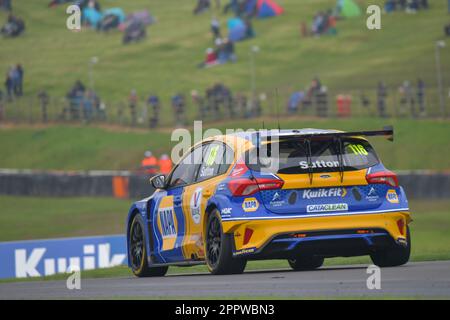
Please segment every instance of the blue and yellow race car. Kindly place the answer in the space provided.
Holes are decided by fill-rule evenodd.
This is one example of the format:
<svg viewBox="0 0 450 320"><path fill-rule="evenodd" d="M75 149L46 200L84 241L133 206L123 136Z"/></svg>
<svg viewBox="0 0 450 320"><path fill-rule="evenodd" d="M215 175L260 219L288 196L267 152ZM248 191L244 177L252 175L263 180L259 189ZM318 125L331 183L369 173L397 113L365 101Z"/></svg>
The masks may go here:
<svg viewBox="0 0 450 320"><path fill-rule="evenodd" d="M247 260L266 259L287 259L293 270L312 270L320 267L326 257L370 255L374 263L381 267L403 265L409 260L411 245L409 225L411 221L407 198L395 174L385 168L366 138L372 136L385 136L392 140L394 131L392 127L377 131L347 132L311 129L244 132L208 138L192 147L167 177L159 175L150 179L156 190L151 197L135 202L129 211L127 222L128 259L129 265L136 276L163 276L171 265L182 266L206 264L212 274L228 274L243 273Z"/></svg>

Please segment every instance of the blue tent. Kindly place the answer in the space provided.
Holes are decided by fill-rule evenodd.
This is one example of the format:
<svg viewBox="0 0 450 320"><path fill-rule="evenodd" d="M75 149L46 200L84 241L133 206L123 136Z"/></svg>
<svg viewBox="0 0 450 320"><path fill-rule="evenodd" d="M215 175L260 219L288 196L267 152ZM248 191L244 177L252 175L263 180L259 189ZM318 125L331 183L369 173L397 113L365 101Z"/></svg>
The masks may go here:
<svg viewBox="0 0 450 320"><path fill-rule="evenodd" d="M245 23L239 18L232 18L230 19L229 19L227 24L228 26L229 35L229 39L234 42L242 40L246 37L246 33L247 29Z"/></svg>
<svg viewBox="0 0 450 320"><path fill-rule="evenodd" d="M118 17L119 19L119 23L123 23L125 21L126 17L124 11L120 8L112 8L104 11L103 14L104 16L109 15L114 15Z"/></svg>
<svg viewBox="0 0 450 320"><path fill-rule="evenodd" d="M283 13L284 9L273 0L257 0L257 14L259 18L263 18L274 17L279 15Z"/></svg>
<svg viewBox="0 0 450 320"><path fill-rule="evenodd" d="M100 22L102 18L102 14L98 11L93 8L92 8L86 7L88 8L83 9L83 20L93 27L97 27L98 23Z"/></svg>

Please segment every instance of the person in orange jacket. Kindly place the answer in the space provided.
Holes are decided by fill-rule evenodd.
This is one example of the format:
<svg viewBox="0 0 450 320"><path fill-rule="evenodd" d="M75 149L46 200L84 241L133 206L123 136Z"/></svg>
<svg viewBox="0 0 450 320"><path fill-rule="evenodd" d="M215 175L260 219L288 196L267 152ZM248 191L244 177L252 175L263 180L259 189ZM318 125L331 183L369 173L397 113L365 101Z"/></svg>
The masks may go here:
<svg viewBox="0 0 450 320"><path fill-rule="evenodd" d="M158 171L158 162L156 157L154 156L153 155L151 151L146 151L144 155L145 156L143 160L141 162L141 167L146 174L156 174Z"/></svg>
<svg viewBox="0 0 450 320"><path fill-rule="evenodd" d="M171 172L172 166L172 162L170 158L167 154L163 154L159 160L159 163L160 173L167 175Z"/></svg>

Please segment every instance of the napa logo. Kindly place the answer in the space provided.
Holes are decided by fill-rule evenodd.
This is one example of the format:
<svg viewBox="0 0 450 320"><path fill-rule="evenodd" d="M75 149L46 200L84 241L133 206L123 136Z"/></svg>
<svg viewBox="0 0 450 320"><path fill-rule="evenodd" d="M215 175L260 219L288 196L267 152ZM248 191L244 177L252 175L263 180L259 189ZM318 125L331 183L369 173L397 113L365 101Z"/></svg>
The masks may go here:
<svg viewBox="0 0 450 320"><path fill-rule="evenodd" d="M390 203L397 204L399 203L399 199L397 194L395 190L394 189L389 189L386 195L386 198Z"/></svg>
<svg viewBox="0 0 450 320"><path fill-rule="evenodd" d="M158 211L158 215L160 223L161 229L161 233L164 239L165 238L171 238L176 237L177 232L176 231L174 214L173 213L173 208L163 208Z"/></svg>
<svg viewBox="0 0 450 320"><path fill-rule="evenodd" d="M259 203L257 199L253 197L251 198L246 198L243 203L242 206L243 210L246 212L252 212L256 211L259 207Z"/></svg>

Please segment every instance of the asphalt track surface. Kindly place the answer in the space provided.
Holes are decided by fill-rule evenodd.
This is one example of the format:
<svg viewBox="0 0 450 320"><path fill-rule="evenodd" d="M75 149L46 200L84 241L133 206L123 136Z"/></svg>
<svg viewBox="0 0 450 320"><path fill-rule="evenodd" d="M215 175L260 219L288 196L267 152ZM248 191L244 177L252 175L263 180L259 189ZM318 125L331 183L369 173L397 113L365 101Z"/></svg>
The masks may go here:
<svg viewBox="0 0 450 320"><path fill-rule="evenodd" d="M240 275L215 276L207 274L174 275L158 278L145 278L141 279L130 277L99 279L81 279L81 290L67 290L66 281L21 282L0 284L0 299L75 299L110 298L175 298L179 297L190 298L210 297L227 298L233 297L248 298L256 297L275 298L337 298L344 297L357 298L386 297L399 298L403 297L418 298L445 298L450 299L450 261L410 263L400 267L381 269L381 289L368 290L366 283L368 278L367 265L325 267L315 271L299 272L287 270L276 270L250 271Z"/></svg>

